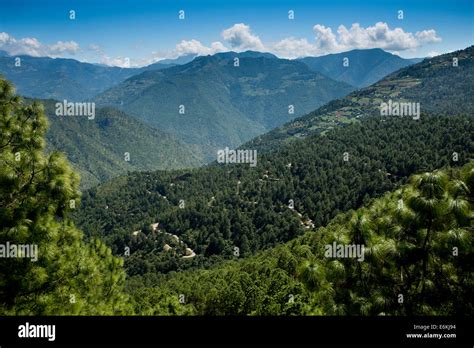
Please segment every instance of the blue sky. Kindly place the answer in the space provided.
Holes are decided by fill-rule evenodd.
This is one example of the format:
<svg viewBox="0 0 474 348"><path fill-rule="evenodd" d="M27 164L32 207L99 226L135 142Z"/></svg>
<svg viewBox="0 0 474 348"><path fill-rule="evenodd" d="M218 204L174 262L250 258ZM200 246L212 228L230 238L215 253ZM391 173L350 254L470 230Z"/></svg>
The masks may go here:
<svg viewBox="0 0 474 348"><path fill-rule="evenodd" d="M379 47L406 57L421 57L461 49L473 44L474 30L474 1L416 1L356 1L340 0L320 1L247 0L225 1L193 0L101 0L8 0L0 2L0 50L4 50L13 55L23 54L71 57L80 60L122 66L145 65L157 60L191 53L210 54L221 51L251 49L269 51L281 57L294 58L299 56L327 54L357 48ZM185 10L185 20L180 20L178 16L180 10ZM288 10L294 10L294 20L288 18ZM75 20L69 19L70 9L75 11ZM403 19L398 18L398 10L403 10Z"/></svg>

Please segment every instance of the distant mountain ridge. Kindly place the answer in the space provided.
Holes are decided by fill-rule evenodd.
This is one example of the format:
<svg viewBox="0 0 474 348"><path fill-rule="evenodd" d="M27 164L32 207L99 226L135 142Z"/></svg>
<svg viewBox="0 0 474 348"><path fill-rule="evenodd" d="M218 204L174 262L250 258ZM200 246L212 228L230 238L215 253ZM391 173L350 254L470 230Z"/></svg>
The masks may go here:
<svg viewBox="0 0 474 348"><path fill-rule="evenodd" d="M226 146L235 147L259 134L263 133L313 109L335 98L343 96L355 89L350 85L332 80L318 73L312 72L304 63L292 60L280 59L269 53L248 51L240 53L229 52L197 57L190 63L161 70L147 71L132 77L94 98L95 102L99 105L116 107L154 126L176 135L183 141L202 147L209 160L215 159L215 150Z"/></svg>
<svg viewBox="0 0 474 348"><path fill-rule="evenodd" d="M2 50L0 54L0 74L16 85L18 94L28 97L46 99L84 101L136 74L149 70L165 69L178 64L169 59L166 63L158 62L142 68L123 68L82 62L72 59L23 56L11 56ZM16 58L20 59L20 66L16 66Z"/></svg>
<svg viewBox="0 0 474 348"><path fill-rule="evenodd" d="M264 151L269 151L277 148L286 143L317 134L325 133L329 129L357 121L361 117L380 115L380 106L382 102L395 101L415 102L420 104L421 112L436 115L474 114L474 90L471 85L474 78L474 45L465 49L434 57L396 71L373 85L351 93L342 99L334 100L312 112L296 119L263 135L241 146ZM458 60L458 66L453 66L454 57Z"/></svg>
<svg viewBox="0 0 474 348"><path fill-rule="evenodd" d="M358 87L366 87L376 82L392 72L407 66L420 62L422 59L417 58L411 59L405 59L378 48L372 49L357 49L346 52L326 55L318 57L308 57L297 59L304 63L313 71L319 72L335 80L345 82Z"/></svg>
<svg viewBox="0 0 474 348"><path fill-rule="evenodd" d="M165 59L140 68L123 68L77 61L73 59L24 56L26 55L12 56L5 51L0 51L0 74L15 84L19 94L29 97L47 99L64 99L81 101L89 99L126 79L145 71L165 69L177 65L183 65L189 63L199 56L192 54L180 56L174 59ZM366 86L378 80L384 76L402 67L419 61L419 59L404 59L379 49L355 50L338 54L334 54L318 57L307 57L298 59L309 67L312 71L321 73L329 78L359 87ZM247 51L238 53L240 58L255 58L262 57L280 59L274 55L266 52ZM235 57L237 53L233 52L217 53L222 57ZM342 60L345 56L350 59L350 66L343 69ZM21 60L21 66L15 66L15 60L18 56Z"/></svg>

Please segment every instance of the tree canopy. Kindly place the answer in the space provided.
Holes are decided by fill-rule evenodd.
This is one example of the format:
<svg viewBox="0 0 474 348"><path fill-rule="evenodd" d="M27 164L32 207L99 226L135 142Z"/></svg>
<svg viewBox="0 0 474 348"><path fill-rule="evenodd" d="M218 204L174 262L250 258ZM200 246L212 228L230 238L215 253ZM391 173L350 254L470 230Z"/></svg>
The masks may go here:
<svg viewBox="0 0 474 348"><path fill-rule="evenodd" d="M37 247L36 259L23 257L1 258L0 263L0 314L38 315L51 314L77 314L86 315L128 313L131 309L122 290L125 279L122 260L112 255L111 250L98 239L85 244L82 234L68 217L68 213L78 206L80 197L77 188L79 177L71 168L63 154L56 152L46 154L44 150L47 121L41 103L26 105L15 95L12 85L4 80L0 80L0 238L0 245Z"/></svg>

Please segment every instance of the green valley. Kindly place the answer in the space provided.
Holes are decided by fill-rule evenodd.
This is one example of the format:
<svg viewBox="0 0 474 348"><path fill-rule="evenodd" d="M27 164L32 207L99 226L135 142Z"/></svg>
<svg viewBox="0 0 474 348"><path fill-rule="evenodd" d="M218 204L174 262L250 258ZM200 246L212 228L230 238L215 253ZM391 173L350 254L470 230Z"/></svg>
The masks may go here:
<svg viewBox="0 0 474 348"><path fill-rule="evenodd" d="M64 152L81 177L81 188L87 188L112 178L128 172L140 170L171 169L194 167L202 163L202 153L197 149L178 141L175 137L160 130L149 126L113 108L104 108L98 109L93 120L83 116L56 116L55 111L56 100L42 100L48 120L50 125L46 136L48 152L54 150Z"/></svg>

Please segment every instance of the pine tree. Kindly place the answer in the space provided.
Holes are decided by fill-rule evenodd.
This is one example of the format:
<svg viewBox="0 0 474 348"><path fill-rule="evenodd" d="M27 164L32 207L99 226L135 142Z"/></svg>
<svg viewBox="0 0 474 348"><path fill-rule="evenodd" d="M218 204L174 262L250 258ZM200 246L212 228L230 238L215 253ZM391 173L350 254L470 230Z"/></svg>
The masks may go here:
<svg viewBox="0 0 474 348"><path fill-rule="evenodd" d="M126 278L122 268L123 260L113 257L109 248L98 240L89 245L83 242L81 233L67 217L68 213L79 205L78 183L80 178L72 169L63 154L56 152L45 154L45 135L47 128L47 120L41 104L35 102L30 105L25 105L8 82L0 78L0 244L37 246L37 261L30 258L0 258L0 314L44 315L79 314L113 314L130 312L121 289Z"/></svg>

